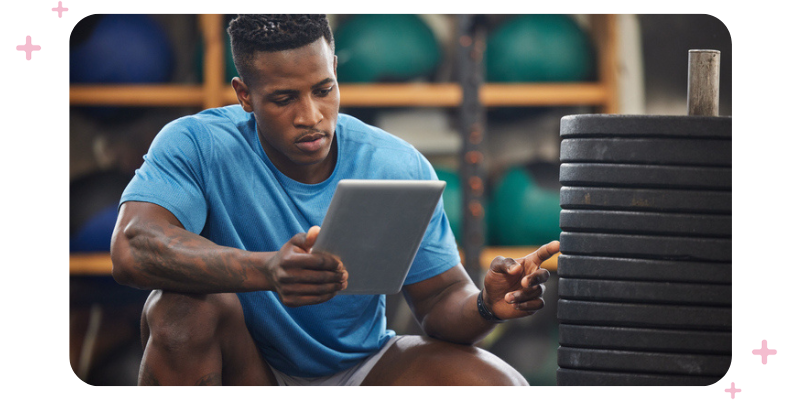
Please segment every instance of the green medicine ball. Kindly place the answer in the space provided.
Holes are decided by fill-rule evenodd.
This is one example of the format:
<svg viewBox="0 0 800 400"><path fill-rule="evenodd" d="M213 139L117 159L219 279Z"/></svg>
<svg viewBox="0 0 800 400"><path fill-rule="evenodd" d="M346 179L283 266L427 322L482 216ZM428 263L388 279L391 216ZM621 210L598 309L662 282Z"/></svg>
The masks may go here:
<svg viewBox="0 0 800 400"><path fill-rule="evenodd" d="M583 81L591 79L595 68L593 50L590 40L573 19L566 15L522 15L505 21L490 34L487 41L486 60L487 82L560 82Z"/></svg>
<svg viewBox="0 0 800 400"><path fill-rule="evenodd" d="M489 209L489 228L490 244L502 246L539 246L558 239L560 234L559 220L560 212L560 197L558 191L540 187L526 169L518 167L509 170L501 179L492 194Z"/></svg>
<svg viewBox="0 0 800 400"><path fill-rule="evenodd" d="M381 82L399 82L428 77L434 73L441 59L441 52L435 36L430 27L417 15L355 15L342 22L334 33L336 54L338 58L338 81L354 83Z"/></svg>

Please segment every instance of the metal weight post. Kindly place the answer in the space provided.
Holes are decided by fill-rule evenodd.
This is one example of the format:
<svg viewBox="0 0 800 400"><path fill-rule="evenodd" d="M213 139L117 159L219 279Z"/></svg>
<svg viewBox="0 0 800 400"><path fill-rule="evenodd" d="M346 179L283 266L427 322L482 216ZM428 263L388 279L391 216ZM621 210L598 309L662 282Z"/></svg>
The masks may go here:
<svg viewBox="0 0 800 400"><path fill-rule="evenodd" d="M458 81L462 90L462 101L459 112L460 130L462 141L460 153L459 172L462 191L462 244L464 266L473 281L477 283L481 275L480 257L486 241L485 212L485 193L486 169L484 165L485 157L485 143L486 112L479 95L485 74L484 57L486 46L486 24L483 17L472 15L460 15L458 21L458 30L456 52L456 58L458 67Z"/></svg>

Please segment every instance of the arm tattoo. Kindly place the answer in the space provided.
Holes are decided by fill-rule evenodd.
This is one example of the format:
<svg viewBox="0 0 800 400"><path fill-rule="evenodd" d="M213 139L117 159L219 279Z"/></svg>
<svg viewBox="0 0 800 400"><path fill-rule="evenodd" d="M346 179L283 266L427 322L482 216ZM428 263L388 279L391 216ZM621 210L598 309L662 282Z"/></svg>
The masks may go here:
<svg viewBox="0 0 800 400"><path fill-rule="evenodd" d="M153 286L178 291L216 291L231 292L245 290L244 285L247 279L247 265L241 265L241 258L236 258L239 250L217 246L201 237L179 228L165 230L156 224L150 224L142 227L141 233L132 237L130 242L136 266L143 274L153 279Z"/></svg>

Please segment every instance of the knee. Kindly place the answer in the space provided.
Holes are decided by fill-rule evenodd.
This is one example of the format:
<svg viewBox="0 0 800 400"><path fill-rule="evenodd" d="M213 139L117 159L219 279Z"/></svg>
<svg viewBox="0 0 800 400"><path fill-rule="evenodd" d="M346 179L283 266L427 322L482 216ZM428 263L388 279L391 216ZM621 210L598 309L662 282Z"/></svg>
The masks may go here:
<svg viewBox="0 0 800 400"><path fill-rule="evenodd" d="M218 328L224 312L224 303L219 301L214 295L200 295L158 291L154 291L146 302L142 320L147 326L148 336L146 346L155 346L162 350L173 352L190 351L210 346L215 342Z"/></svg>
<svg viewBox="0 0 800 400"><path fill-rule="evenodd" d="M483 349L475 348L475 353L473 359L469 368L464 368L464 380L475 382L480 385L491 386L529 386L528 382L517 370L495 355Z"/></svg>
<svg viewBox="0 0 800 400"><path fill-rule="evenodd" d="M460 345L443 342L434 339L426 338L425 343L420 349L418 362L420 366L424 365L429 371L423 375L432 381L425 384L442 385L469 386L527 386L528 382L518 371L497 356L483 349L474 346Z"/></svg>

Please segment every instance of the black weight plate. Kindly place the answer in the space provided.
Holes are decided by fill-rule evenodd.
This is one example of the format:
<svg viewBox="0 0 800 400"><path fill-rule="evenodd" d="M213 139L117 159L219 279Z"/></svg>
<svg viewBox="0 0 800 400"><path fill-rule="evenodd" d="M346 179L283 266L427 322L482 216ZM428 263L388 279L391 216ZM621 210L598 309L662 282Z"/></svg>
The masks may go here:
<svg viewBox="0 0 800 400"><path fill-rule="evenodd" d="M628 164L673 165L696 166L711 166L730 167L732 163L732 140L692 139L634 139L604 138L602 139L565 139L561 142L560 153L560 161L573 163L580 162Z"/></svg>
<svg viewBox="0 0 800 400"><path fill-rule="evenodd" d="M732 324L732 313L730 307L715 307L693 306L620 303L608 303L559 299L557 306L557 317L560 323L582 325L653 328L660 329L711 330L730 331Z"/></svg>
<svg viewBox="0 0 800 400"><path fill-rule="evenodd" d="M593 348L612 350L620 350L706 354L731 354L732 346L732 332L695 331L662 329L652 329L559 324L559 344L566 347Z"/></svg>
<svg viewBox="0 0 800 400"><path fill-rule="evenodd" d="M561 253L558 259L557 274L563 278L577 278L623 280L665 281L672 282L686 282L730 284L732 275L732 265L728 263L718 263L656 260L570 255Z"/></svg>
<svg viewBox="0 0 800 400"><path fill-rule="evenodd" d="M718 382L723 376L702 376L680 375L656 374L628 373L597 371L580 370L563 368L557 368L557 385L562 386L707 386Z"/></svg>
<svg viewBox="0 0 800 400"><path fill-rule="evenodd" d="M670 260L728 262L732 260L732 239L664 236L646 236L592 233L562 232L560 236L561 252L568 255L582 255Z"/></svg>
<svg viewBox="0 0 800 400"><path fill-rule="evenodd" d="M581 187L565 186L560 189L560 204L563 209L597 209L616 210L695 213L724 214L732 214L732 192L681 190L609 188L595 187Z"/></svg>
<svg viewBox="0 0 800 400"><path fill-rule="evenodd" d="M731 168L715 167L681 167L658 165L604 164L592 163L566 163L561 165L559 172L559 180L562 186L634 187L641 189L692 189L730 191L732 184Z"/></svg>
<svg viewBox="0 0 800 400"><path fill-rule="evenodd" d="M583 163L563 163L560 168L559 179L563 186L633 187L642 189L649 188L694 189L707 190L730 191L732 186L732 177L731 168L715 167L695 167L615 164Z"/></svg>
<svg viewBox="0 0 800 400"><path fill-rule="evenodd" d="M664 304L705 305L712 306L730 306L732 297L731 285L722 285L686 283L626 281L562 278L558 281L558 298L577 300L612 302Z"/></svg>
<svg viewBox="0 0 800 400"><path fill-rule="evenodd" d="M560 214L560 228L565 231L576 231L581 232L656 235L691 236L730 238L732 233L732 217L723 215L693 214L663 213L623 211L589 210L562 210Z"/></svg>
<svg viewBox="0 0 800 400"><path fill-rule="evenodd" d="M626 372L636 372L690 375L719 376L725 375L730 366L731 360L731 355L687 354L675 353L639 352L629 351L573 348L563 346L558 348L558 366L568 368Z"/></svg>
<svg viewBox="0 0 800 400"><path fill-rule="evenodd" d="M575 137L648 137L697 138L732 139L732 117L676 116L626 115L594 114L563 116L560 122L560 134L562 138Z"/></svg>

